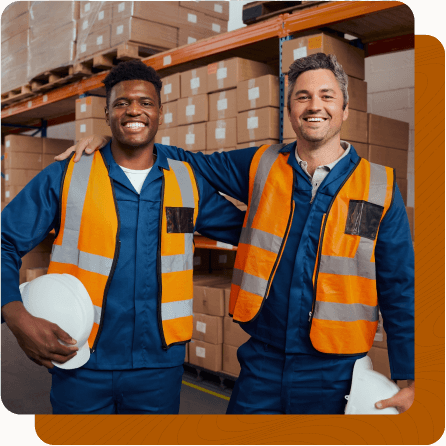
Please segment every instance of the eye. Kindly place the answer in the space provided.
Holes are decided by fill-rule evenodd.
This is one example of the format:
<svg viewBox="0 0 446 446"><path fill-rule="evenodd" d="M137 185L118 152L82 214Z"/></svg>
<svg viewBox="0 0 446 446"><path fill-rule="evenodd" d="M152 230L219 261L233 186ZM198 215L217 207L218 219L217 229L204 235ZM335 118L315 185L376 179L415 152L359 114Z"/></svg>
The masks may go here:
<svg viewBox="0 0 446 446"><path fill-rule="evenodd" d="M150 101L143 101L142 104L143 106L148 107L153 106L153 103Z"/></svg>
<svg viewBox="0 0 446 446"><path fill-rule="evenodd" d="M124 101L119 101L115 103L114 106L115 107L121 107L126 105L126 102Z"/></svg>
<svg viewBox="0 0 446 446"><path fill-rule="evenodd" d="M297 100L305 100L309 98L309 96L305 95L299 95L297 98Z"/></svg>

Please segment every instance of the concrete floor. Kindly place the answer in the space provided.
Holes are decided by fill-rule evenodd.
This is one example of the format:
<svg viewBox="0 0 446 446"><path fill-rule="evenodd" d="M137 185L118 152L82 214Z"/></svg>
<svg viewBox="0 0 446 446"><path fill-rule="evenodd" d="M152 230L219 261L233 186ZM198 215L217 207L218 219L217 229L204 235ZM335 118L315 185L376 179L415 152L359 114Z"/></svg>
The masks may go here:
<svg viewBox="0 0 446 446"><path fill-rule="evenodd" d="M8 410L16 414L51 414L52 410L49 397L51 385L51 376L45 367L38 366L26 357L6 324L2 324L1 329L1 398L4 405ZM203 391L208 390L227 398L231 396L231 388L221 389L218 378L213 379L210 375L202 381L197 381L192 369L188 368L183 377L183 383L181 393L180 414L224 414L229 401ZM202 390L188 386L185 382L200 387Z"/></svg>

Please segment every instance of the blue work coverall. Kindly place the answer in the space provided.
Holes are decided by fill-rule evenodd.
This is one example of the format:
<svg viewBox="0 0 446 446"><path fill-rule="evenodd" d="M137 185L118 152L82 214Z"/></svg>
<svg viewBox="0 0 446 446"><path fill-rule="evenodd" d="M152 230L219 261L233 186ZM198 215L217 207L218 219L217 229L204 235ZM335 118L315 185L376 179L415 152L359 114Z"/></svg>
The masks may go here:
<svg viewBox="0 0 446 446"><path fill-rule="evenodd" d="M54 413L178 413L185 345L175 345L163 351L157 320L158 287L157 272L157 251L159 234L161 191L163 179L163 169L169 169L166 155L167 147L155 144L157 159L146 179L139 195L123 171L114 161L109 144L102 150L109 168L109 175L114 185L120 220L120 253L108 293L103 328L95 351L83 367L75 370L65 370L55 367L49 371L53 375L51 397ZM33 179L2 212L2 305L21 300L19 289L19 270L22 257L42 241L53 228L59 233L59 202L62 177L67 161L52 163ZM206 236L234 245L238 244L244 214L214 190L201 176L196 175L200 195L199 210L195 230Z"/></svg>
<svg viewBox="0 0 446 446"><path fill-rule="evenodd" d="M312 183L297 162L294 153L296 146L295 142L281 148L283 153L291 152L288 162L295 171L294 193L295 211L290 231L269 295L257 317L252 321L241 325L252 338L237 350L241 368L228 408L228 413L267 414L291 413L298 414L318 414L343 413L346 402L344 396L349 394L354 362L364 355L349 356L327 355L314 350L309 337L309 314L312 308L313 288L312 282L322 218L336 192L359 159L353 146L347 155L337 163L320 185L312 202ZM375 253L378 297L387 337L392 380L414 379L414 256L409 225L402 196L396 186L394 201L381 223ZM249 170L252 159L258 148L252 148L205 155L172 148L168 152L170 157L187 161L217 189L243 202L248 203Z"/></svg>

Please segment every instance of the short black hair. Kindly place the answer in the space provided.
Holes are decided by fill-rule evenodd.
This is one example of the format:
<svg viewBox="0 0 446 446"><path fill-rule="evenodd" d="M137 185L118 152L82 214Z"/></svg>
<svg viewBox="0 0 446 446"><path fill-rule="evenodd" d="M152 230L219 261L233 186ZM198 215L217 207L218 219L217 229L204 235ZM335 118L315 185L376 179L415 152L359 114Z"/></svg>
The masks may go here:
<svg viewBox="0 0 446 446"><path fill-rule="evenodd" d="M112 88L117 84L123 81L132 80L141 80L149 82L153 84L157 92L159 100L159 104L161 107L161 99L160 95L162 86L162 82L157 72L151 67L146 65L139 60L131 60L127 61L121 62L119 64L112 68L107 76L103 81L106 89L106 98L107 108L109 105L109 100Z"/></svg>

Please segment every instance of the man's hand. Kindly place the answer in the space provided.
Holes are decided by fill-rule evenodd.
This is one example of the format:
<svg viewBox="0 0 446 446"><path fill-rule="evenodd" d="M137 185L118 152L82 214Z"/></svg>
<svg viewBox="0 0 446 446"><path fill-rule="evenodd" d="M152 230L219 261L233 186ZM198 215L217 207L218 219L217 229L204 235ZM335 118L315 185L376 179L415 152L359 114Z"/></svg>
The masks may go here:
<svg viewBox="0 0 446 446"><path fill-rule="evenodd" d="M17 339L18 343L27 356L35 362L50 369L54 367L51 361L63 363L74 357L77 353L78 347L69 347L60 343L59 340L72 345L78 342L57 325L46 320L32 316L25 308L21 302L16 301L9 303L2 307L2 314L6 323L14 335Z"/></svg>
<svg viewBox="0 0 446 446"><path fill-rule="evenodd" d="M81 157L83 152L90 154L106 145L110 139L102 136L96 135L91 135L91 136L83 138L77 142L77 144L69 148L64 152L54 157L55 161L62 161L70 156L70 155L75 150L74 162L78 162Z"/></svg>
<svg viewBox="0 0 446 446"><path fill-rule="evenodd" d="M414 400L415 390L415 385L413 380L409 380L409 386L400 390L399 392L389 399L378 401L374 406L378 409L383 409L389 407L396 407L399 413L402 413L408 410L411 406Z"/></svg>

